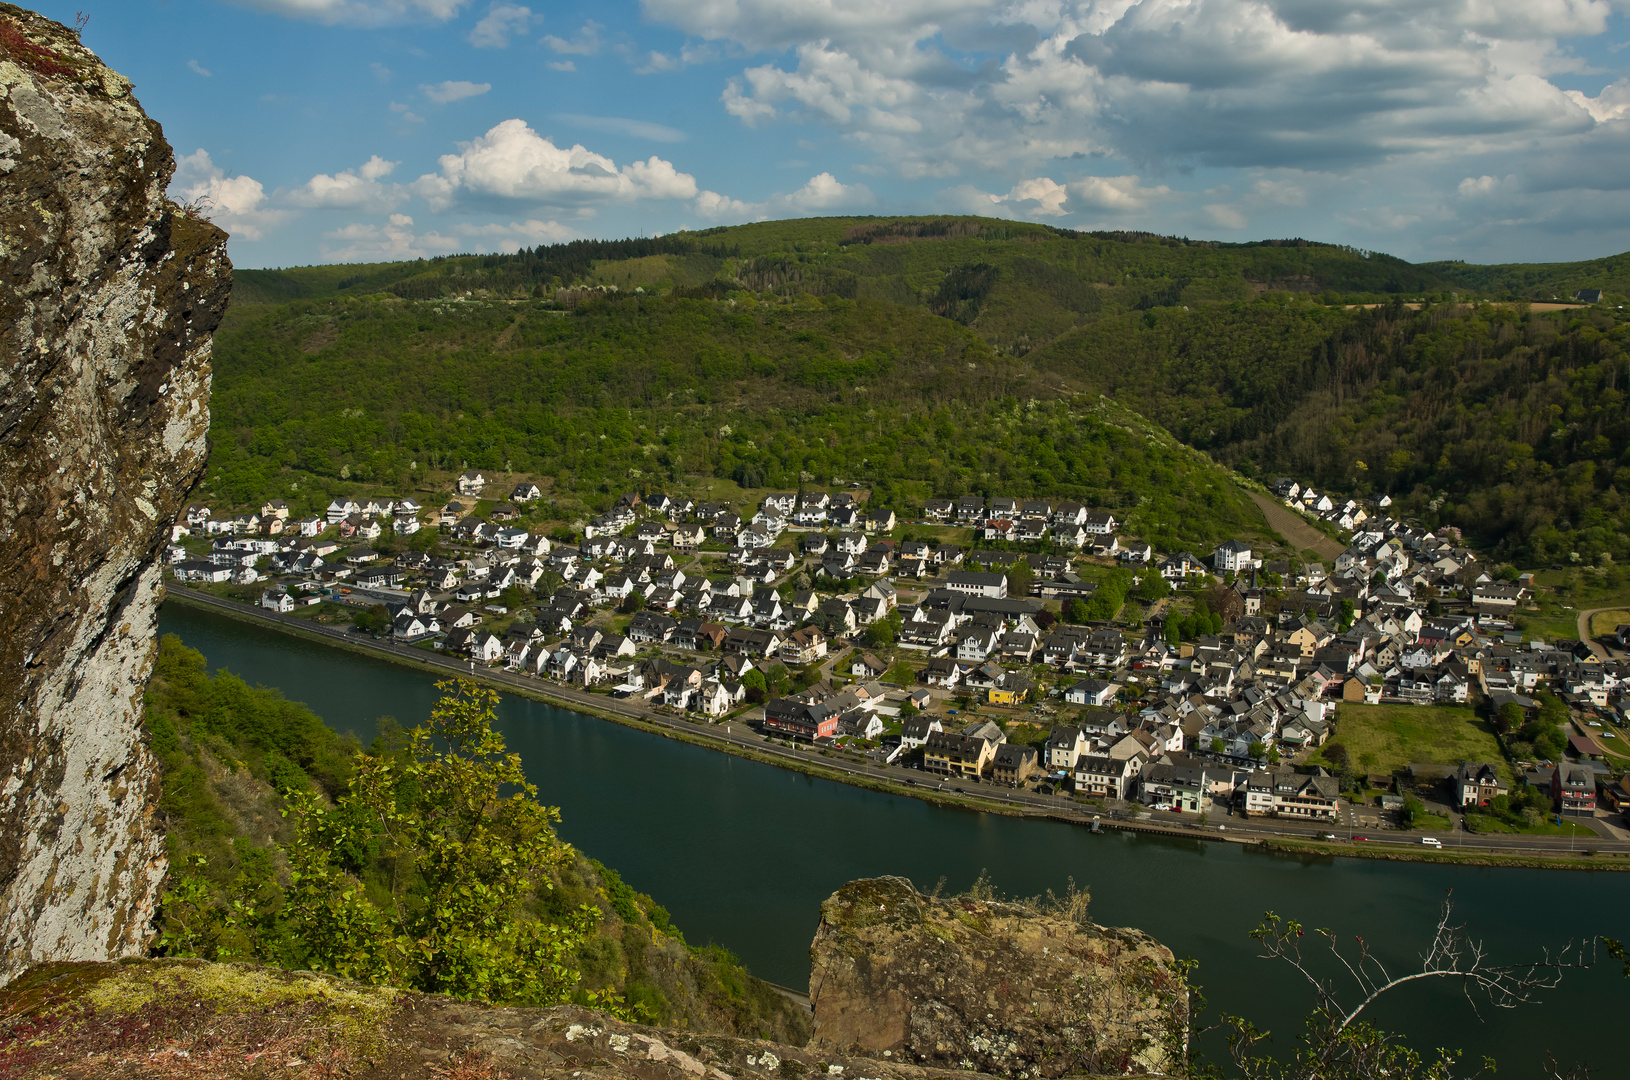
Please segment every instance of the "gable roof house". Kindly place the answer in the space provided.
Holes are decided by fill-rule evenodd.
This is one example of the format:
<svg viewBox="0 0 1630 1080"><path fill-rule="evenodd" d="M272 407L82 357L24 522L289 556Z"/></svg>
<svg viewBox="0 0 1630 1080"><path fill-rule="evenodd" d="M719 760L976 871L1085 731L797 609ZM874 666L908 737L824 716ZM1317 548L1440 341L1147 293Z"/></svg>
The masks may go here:
<svg viewBox="0 0 1630 1080"><path fill-rule="evenodd" d="M799 697L785 697L772 700L766 704L762 726L766 732L811 741L821 738L829 738L837 734L840 716L836 711L823 704L810 702Z"/></svg>
<svg viewBox="0 0 1630 1080"><path fill-rule="evenodd" d="M1075 793L1090 798L1126 800L1130 797L1134 783L1143 765L1142 757L1115 758L1103 753L1083 753L1078 755L1072 769Z"/></svg>
<svg viewBox="0 0 1630 1080"><path fill-rule="evenodd" d="M1092 511L1085 513L1080 523L1085 532L1092 535L1109 535L1115 533L1119 524L1113 513L1108 511Z"/></svg>
<svg viewBox="0 0 1630 1080"><path fill-rule="evenodd" d="M1039 771L1037 750L1032 746L1005 743L998 744L991 763L991 780L995 783L1005 784L1015 788L1023 786L1030 777Z"/></svg>
<svg viewBox="0 0 1630 1080"><path fill-rule="evenodd" d="M776 653L784 640L777 631L755 629L746 627L735 627L730 630L724 639L722 650L727 653L741 653L751 657L765 657Z"/></svg>
<svg viewBox="0 0 1630 1080"><path fill-rule="evenodd" d="M1074 770L1079 757L1086 752L1089 746L1087 738L1080 727L1072 725L1060 725L1054 729L1048 738L1044 747L1046 756L1045 765L1049 770L1067 772Z"/></svg>
<svg viewBox="0 0 1630 1080"><path fill-rule="evenodd" d="M1487 806L1496 797L1507 792L1507 786L1501 777L1498 769L1494 764L1462 761L1452 781L1457 802L1461 808Z"/></svg>
<svg viewBox="0 0 1630 1080"><path fill-rule="evenodd" d="M803 665L811 663L826 656L828 651L826 635L817 627L811 626L791 632L779 648L779 657L785 662Z"/></svg>
<svg viewBox="0 0 1630 1080"><path fill-rule="evenodd" d="M983 737L952 732L939 731L928 734L923 746L923 771L941 775L977 778L985 772L992 761L999 743Z"/></svg>

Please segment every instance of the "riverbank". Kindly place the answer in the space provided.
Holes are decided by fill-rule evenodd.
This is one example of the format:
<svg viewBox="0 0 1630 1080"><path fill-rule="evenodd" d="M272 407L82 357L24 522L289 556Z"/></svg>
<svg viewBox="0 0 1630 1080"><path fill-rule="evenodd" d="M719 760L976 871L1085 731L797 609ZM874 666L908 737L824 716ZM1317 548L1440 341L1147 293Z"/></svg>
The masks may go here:
<svg viewBox="0 0 1630 1080"><path fill-rule="evenodd" d="M169 600L293 637L438 676L471 679L500 691L705 749L882 794L904 796L932 804L1012 817L1050 820L1081 827L1097 822L1106 830L1227 843L1302 855L1335 856L1393 861L1542 869L1630 870L1630 844L1596 841L1593 855L1566 852L1542 837L1501 837L1493 844L1482 838L1472 846L1435 849L1419 844L1419 837L1362 844L1319 840L1315 831L1286 831L1284 823L1249 822L1207 826L1181 821L1118 821L1023 792L983 792L933 786L932 779L891 775L894 771L822 760L818 751L792 750L759 740L741 737L702 722L662 716L629 701L618 701L496 669L472 669L468 663L294 618L250 605L171 585L167 593ZM1462 839L1443 835L1446 845Z"/></svg>

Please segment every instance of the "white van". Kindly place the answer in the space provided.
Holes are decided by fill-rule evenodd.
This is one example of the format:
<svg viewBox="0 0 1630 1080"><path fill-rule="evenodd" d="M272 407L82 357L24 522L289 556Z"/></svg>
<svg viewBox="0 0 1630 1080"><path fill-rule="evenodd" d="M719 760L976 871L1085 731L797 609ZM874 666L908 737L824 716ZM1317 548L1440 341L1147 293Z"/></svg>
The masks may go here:
<svg viewBox="0 0 1630 1080"><path fill-rule="evenodd" d="M1443 846L1441 841L1434 837L1422 837L1420 842L1424 845L1439 848Z"/></svg>

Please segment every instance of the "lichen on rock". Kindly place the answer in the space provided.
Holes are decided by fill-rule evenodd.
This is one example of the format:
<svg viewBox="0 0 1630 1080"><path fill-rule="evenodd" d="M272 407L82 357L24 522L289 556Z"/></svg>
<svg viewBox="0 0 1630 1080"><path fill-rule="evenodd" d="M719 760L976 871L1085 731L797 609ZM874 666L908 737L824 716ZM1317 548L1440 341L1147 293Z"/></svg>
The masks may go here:
<svg viewBox="0 0 1630 1080"><path fill-rule="evenodd" d="M1044 906L968 896L943 899L921 895L906 878L887 877L848 883L824 903L813 946L810 994L816 1022L811 1048L895 1058L927 1067L961 1068L1014 1077L1055 1077L1087 1073L1169 1073L1182 1067L1186 1044L1188 996L1181 969L1168 949L1140 931L1101 927Z"/></svg>
<svg viewBox="0 0 1630 1080"><path fill-rule="evenodd" d="M175 162L158 124L144 114L125 79L106 67L65 27L10 4L0 7L0 246L0 491L0 779L0 980L39 960L90 960L138 954L146 945L165 868L162 834L155 816L158 769L142 740L139 703L152 658L163 542L206 461L211 337L225 310L232 277L221 230L176 208L164 196Z"/></svg>
<svg viewBox="0 0 1630 1080"><path fill-rule="evenodd" d="M121 963L45 965L0 990L0 1074L25 1080L56 1078L279 1076L294 1080L342 1075L383 1080L801 1080L955 1080L968 1075L900 1061L702 1032L639 1026L578 1006L503 1008L429 995L396 993L305 973L277 972L245 965L151 960Z"/></svg>

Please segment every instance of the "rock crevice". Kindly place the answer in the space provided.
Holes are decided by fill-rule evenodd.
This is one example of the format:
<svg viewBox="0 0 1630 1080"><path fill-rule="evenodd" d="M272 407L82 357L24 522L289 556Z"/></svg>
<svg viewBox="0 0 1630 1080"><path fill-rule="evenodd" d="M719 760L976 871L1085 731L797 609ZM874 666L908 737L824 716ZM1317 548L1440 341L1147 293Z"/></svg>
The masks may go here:
<svg viewBox="0 0 1630 1080"><path fill-rule="evenodd" d="M175 160L158 124L145 115L124 78L104 66L65 26L0 2L0 363L0 733L0 980L40 960L95 960L138 954L145 947L165 870L163 838L156 815L158 767L141 738L141 693L151 666L163 542L206 462L211 336L224 314L232 279L222 232L165 199Z"/></svg>

